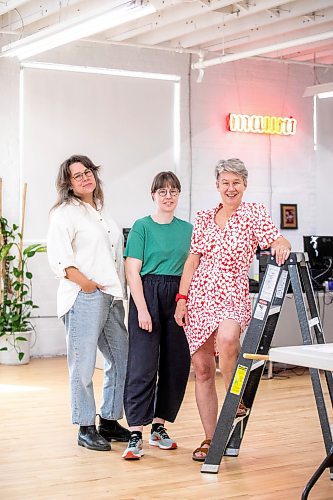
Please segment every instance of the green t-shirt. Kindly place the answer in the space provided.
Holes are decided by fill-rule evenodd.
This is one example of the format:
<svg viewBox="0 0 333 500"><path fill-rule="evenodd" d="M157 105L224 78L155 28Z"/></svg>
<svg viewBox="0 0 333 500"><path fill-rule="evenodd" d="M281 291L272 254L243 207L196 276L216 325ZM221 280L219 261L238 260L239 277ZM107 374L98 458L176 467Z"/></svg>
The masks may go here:
<svg viewBox="0 0 333 500"><path fill-rule="evenodd" d="M128 236L124 257L132 257L142 261L141 276L148 274L181 276L184 264L189 252L192 230L192 224L174 217L171 223L165 224L156 223L149 215L136 221L133 226Z"/></svg>

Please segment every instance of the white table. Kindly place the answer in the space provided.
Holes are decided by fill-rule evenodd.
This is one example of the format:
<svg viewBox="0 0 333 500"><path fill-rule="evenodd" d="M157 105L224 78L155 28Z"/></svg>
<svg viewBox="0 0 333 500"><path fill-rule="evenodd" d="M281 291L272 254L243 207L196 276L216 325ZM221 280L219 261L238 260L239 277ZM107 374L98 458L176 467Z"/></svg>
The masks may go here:
<svg viewBox="0 0 333 500"><path fill-rule="evenodd" d="M275 362L280 362L294 365L326 370L327 371L333 371L333 343L327 344L307 345L271 348L268 355L268 360ZM302 500L307 499L309 492L326 468L333 467L333 445L327 456L308 482L302 494Z"/></svg>
<svg viewBox="0 0 333 500"><path fill-rule="evenodd" d="M285 363L294 365L320 369L329 371L333 371L333 343L326 344L306 345L271 348L269 352L269 360L275 362Z"/></svg>

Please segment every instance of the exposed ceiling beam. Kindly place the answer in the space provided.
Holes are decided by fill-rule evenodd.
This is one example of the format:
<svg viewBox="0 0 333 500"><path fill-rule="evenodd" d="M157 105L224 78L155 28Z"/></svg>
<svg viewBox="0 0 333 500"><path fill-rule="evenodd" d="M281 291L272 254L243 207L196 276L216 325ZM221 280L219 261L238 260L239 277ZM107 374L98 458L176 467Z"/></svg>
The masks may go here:
<svg viewBox="0 0 333 500"><path fill-rule="evenodd" d="M333 7L324 11L325 15L322 17L316 19L316 21L305 21L303 16L282 21L277 21L274 25L274 32L271 25L257 26L252 25L248 27L248 30L243 32L242 31L226 36L222 39L212 41L207 44L203 45L203 48L210 51L226 50L244 44L250 44L267 39L273 36L276 37L286 34L289 32L295 32L295 36L302 36L302 34L306 29L306 35L315 34L319 30L323 30L327 31L331 29L329 26L326 30L326 25L333 20ZM325 28L323 28L323 24L325 24Z"/></svg>
<svg viewBox="0 0 333 500"><path fill-rule="evenodd" d="M121 28L109 30L105 35L107 39L118 41L135 38L136 42L141 43L133 30L137 29L143 33L157 33L164 29L168 30L172 30L174 25L178 23L184 26L191 18L212 12L226 5L230 4L230 0L212 0L209 5L204 4L200 2L181 2L180 4L173 7L166 6L167 8L160 9L157 13L147 17L145 25L139 21L134 24L129 25L125 25Z"/></svg>
<svg viewBox="0 0 333 500"><path fill-rule="evenodd" d="M189 34L190 37L200 33L210 33L215 29L213 38L215 38L221 34L221 31L216 30L217 25L218 26L222 27L233 20L239 21L243 18L247 18L252 13L260 12L266 9L268 6L279 5L286 2L288 0L264 0L259 4L251 7L251 11L242 12L230 14L226 14L219 9L220 18L215 24L213 17L206 17L207 13L200 16L194 17L190 16L183 20L170 26L161 27L146 34L136 37L132 41L134 42L148 44L156 44L166 42L171 39L177 40L173 45L180 45L179 41L183 40L184 35ZM229 5L231 4L230 0L224 4ZM189 47L195 44L189 44L188 47Z"/></svg>
<svg viewBox="0 0 333 500"><path fill-rule="evenodd" d="M21 16L24 24L24 35L28 36L54 25L64 22L77 21L85 17L89 17L91 13L97 15L126 2L126 0L74 0L66 1L44 0L40 2L33 0L19 10L20 18L15 15L15 28L21 30L22 24ZM14 26L12 22L9 26Z"/></svg>
<svg viewBox="0 0 333 500"><path fill-rule="evenodd" d="M251 15L252 17L233 20L223 26L212 27L208 30L201 31L179 39L172 42L173 45L180 45L183 47L188 48L194 45L205 46L210 40L214 40L218 37L226 37L232 34L241 32L248 29L249 24L254 28L266 25L272 25L272 30L274 29L275 23L285 20L292 19L309 13L309 9L313 8L313 0L297 0L290 9L281 10L281 14L279 18L277 18L271 15L266 11ZM316 5L321 9L332 7L332 0L316 0Z"/></svg>
<svg viewBox="0 0 333 500"><path fill-rule="evenodd" d="M224 21L224 15L219 12L211 11L202 15L191 18L191 17L181 22L169 23L166 30L168 33L168 38L172 38L177 35L179 31L176 29L182 25L181 31L184 32L184 27L188 27L189 31L199 30L217 23ZM148 43L155 44L156 37L161 38L161 30L165 31L165 29L159 29L158 26L152 26L151 24L149 33L135 37L135 42L141 43L140 39L141 40L154 39L154 42L148 41L142 43ZM160 40L158 43L162 42Z"/></svg>
<svg viewBox="0 0 333 500"><path fill-rule="evenodd" d="M0 2L0 16L1 16L9 12L18 8L24 4L27 3L28 0L8 0L4 2Z"/></svg>
<svg viewBox="0 0 333 500"><path fill-rule="evenodd" d="M203 46L209 43L218 37L226 39L229 35L241 33L243 31L248 31L250 26L254 30L259 28L264 25L269 24L273 24L285 18L286 13L290 13L291 8L291 4L297 6L305 1L308 3L313 0L290 0L286 2L263 3L259 3L250 10L245 13L240 13L237 15L227 16L223 24L216 25L204 30L194 32L170 41L171 45L180 45L185 47L189 47L193 45L198 45ZM272 15L271 10L266 8L268 6L272 9L278 6L280 10L282 3L287 5L283 10L284 14L281 16ZM303 10L308 11L308 9L303 7ZM323 0L327 2L328 0Z"/></svg>
<svg viewBox="0 0 333 500"><path fill-rule="evenodd" d="M167 8L176 6L180 4L182 4L185 2L182 0L150 0L150 3L154 6L157 11L160 10L167 9Z"/></svg>
<svg viewBox="0 0 333 500"><path fill-rule="evenodd" d="M270 37L260 42L252 43L244 43L233 48L233 50L228 49L228 53L232 53L256 49L265 46L271 46L277 43L280 43L291 39L298 39L302 37L308 37L312 35L318 35L323 32L333 31L333 22L325 24L325 29L318 29L318 27L301 31L289 33L282 37ZM301 44L291 47L287 47L278 51L278 57L289 57L297 53L306 51L313 56L313 52L332 42L318 40L310 43L305 46Z"/></svg>
<svg viewBox="0 0 333 500"><path fill-rule="evenodd" d="M240 11L249 11L250 5L250 3L248 2L234 2L233 5L235 7Z"/></svg>
<svg viewBox="0 0 333 500"><path fill-rule="evenodd" d="M249 23L253 28L256 26L273 25L280 20L285 20L301 16L309 13L313 8L313 0L297 0L292 6L292 8L281 11L281 16L277 18L271 15L266 11L262 11L245 18L237 19L225 23L225 25L215 26L205 30L202 30L192 34L173 41L172 44L176 45L177 44L182 46L188 48L194 45L202 45L206 44L210 41L222 36L226 37L234 33L238 33L248 29ZM316 0L316 8L321 9L332 7L332 0Z"/></svg>
<svg viewBox="0 0 333 500"><path fill-rule="evenodd" d="M259 47L256 49L249 50L226 55L211 59L197 62L192 64L192 69L202 69L219 64L230 62L242 59L248 58L259 55L266 54L286 48L299 46L321 40L333 39L333 30L331 31L305 37L294 39L279 43L263 47Z"/></svg>
<svg viewBox="0 0 333 500"><path fill-rule="evenodd" d="M54 14L57 14L57 21L59 22L63 16L68 15L72 12L78 14L79 10L77 4L82 4L82 0L71 0L67 6L62 6L63 3L52 0L43 0L41 1L36 0L32 1L25 1L15 13L11 12L9 16L3 17L2 28L9 28L13 31L17 30L21 30L22 26L25 28L33 23L43 20L44 24L51 22L48 18ZM91 8L93 8L93 2L91 2Z"/></svg>

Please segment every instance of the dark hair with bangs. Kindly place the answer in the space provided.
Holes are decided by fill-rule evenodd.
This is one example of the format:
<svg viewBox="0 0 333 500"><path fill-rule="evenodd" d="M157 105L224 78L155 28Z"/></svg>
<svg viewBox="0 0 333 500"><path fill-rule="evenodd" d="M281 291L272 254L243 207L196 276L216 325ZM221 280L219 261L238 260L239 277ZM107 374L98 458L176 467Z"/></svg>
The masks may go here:
<svg viewBox="0 0 333 500"><path fill-rule="evenodd" d="M154 177L151 187L151 192L152 194L156 192L158 190L166 187L167 186L178 189L180 193L181 191L181 185L179 180L175 173L171 171L163 171L159 173Z"/></svg>
<svg viewBox="0 0 333 500"><path fill-rule="evenodd" d="M95 165L87 156L81 155L73 155L60 165L56 181L56 187L58 195L58 198L51 210L59 206L63 203L69 203L74 200L81 202L80 198L74 194L71 182L71 175L70 166L75 163L80 163L87 169L91 170L94 176L96 183L96 187L93 193L93 199L95 203L98 200L103 207L104 197L102 189L102 183L98 175L98 173L100 166Z"/></svg>

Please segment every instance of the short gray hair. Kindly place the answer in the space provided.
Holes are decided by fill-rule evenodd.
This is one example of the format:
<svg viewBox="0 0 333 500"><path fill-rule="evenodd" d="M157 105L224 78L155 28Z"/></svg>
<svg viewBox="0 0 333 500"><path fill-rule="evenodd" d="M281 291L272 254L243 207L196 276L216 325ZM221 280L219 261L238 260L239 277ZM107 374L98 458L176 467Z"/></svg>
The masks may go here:
<svg viewBox="0 0 333 500"><path fill-rule="evenodd" d="M244 164L240 159L236 158L233 158L225 160L220 160L217 164L215 168L215 177L218 182L220 172L231 172L242 177L244 182L245 187L247 184L248 172Z"/></svg>

